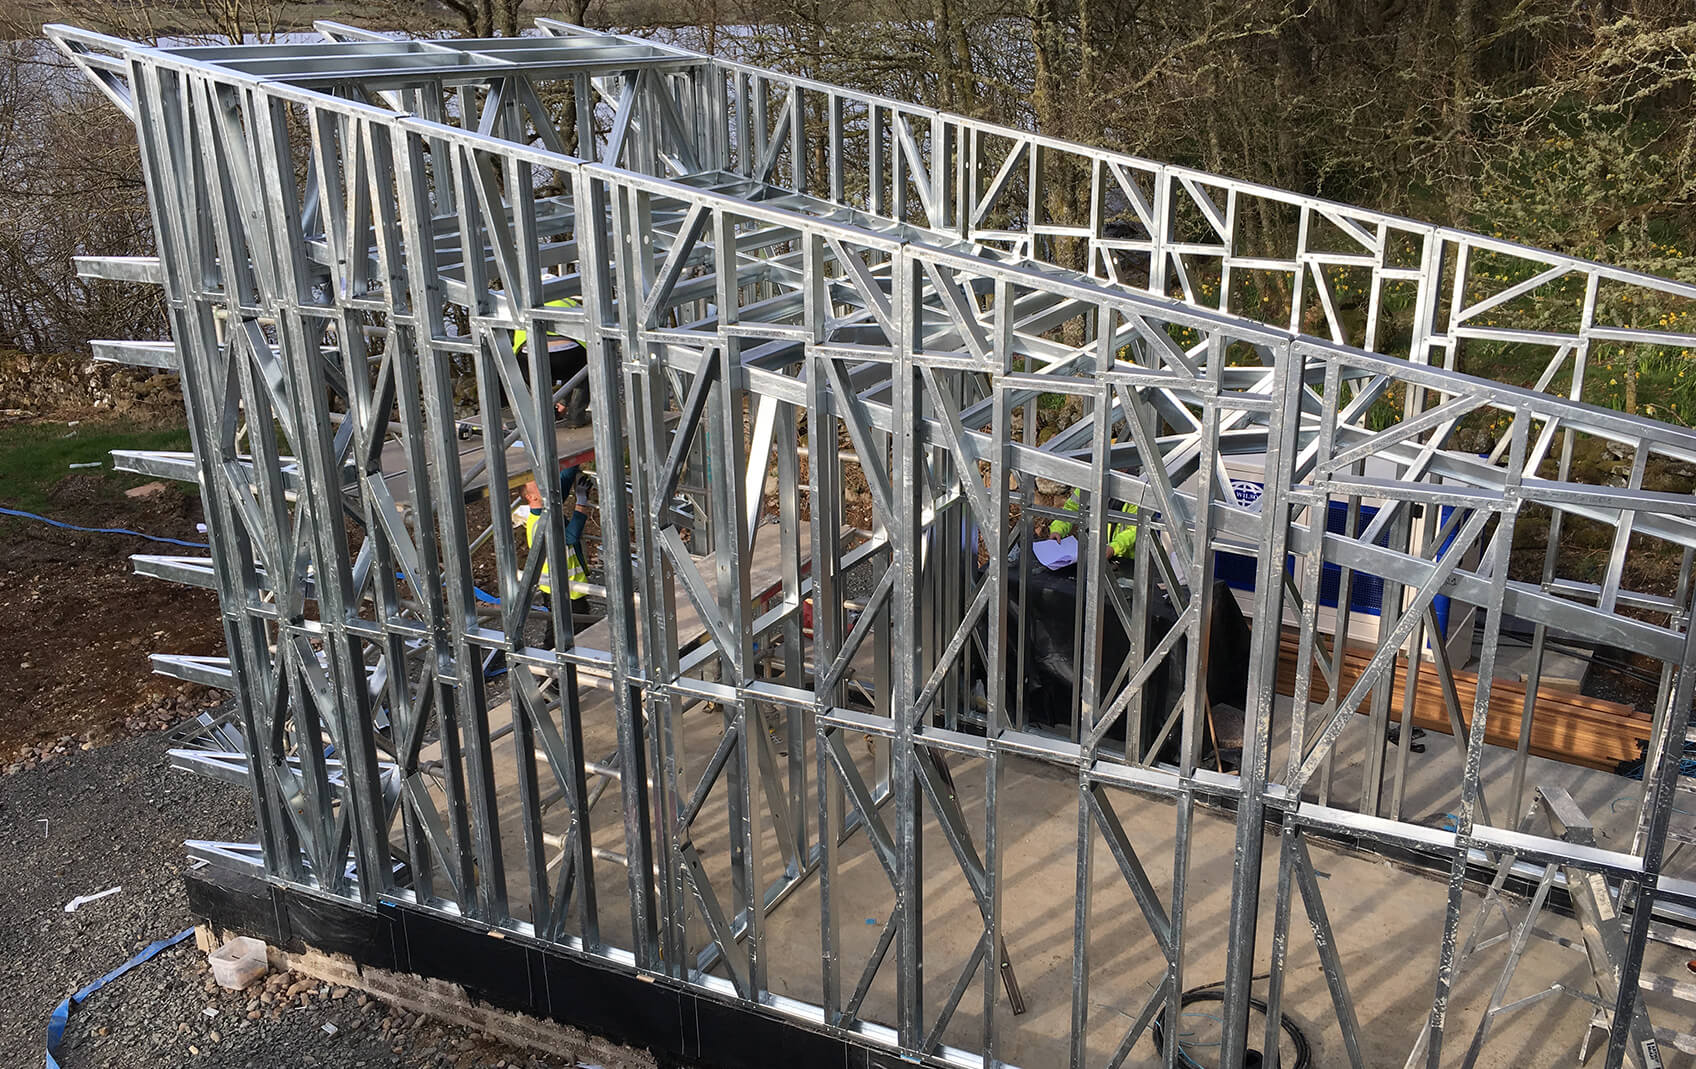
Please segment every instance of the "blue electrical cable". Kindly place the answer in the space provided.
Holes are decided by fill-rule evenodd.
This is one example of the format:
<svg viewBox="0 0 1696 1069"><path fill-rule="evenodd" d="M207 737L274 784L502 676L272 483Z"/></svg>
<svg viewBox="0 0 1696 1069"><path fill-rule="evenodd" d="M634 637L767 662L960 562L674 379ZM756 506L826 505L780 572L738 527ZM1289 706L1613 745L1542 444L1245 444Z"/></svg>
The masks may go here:
<svg viewBox="0 0 1696 1069"><path fill-rule="evenodd" d="M1615 769L1616 774L1632 780L1643 780L1646 758L1646 743L1639 742L1640 756L1635 762L1621 762ZM1696 777L1696 742L1686 740L1678 768L1678 775L1682 777Z"/></svg>
<svg viewBox="0 0 1696 1069"><path fill-rule="evenodd" d="M193 934L194 928L189 928L173 936L154 942L117 968L89 984L59 1003L50 1016L46 1034L45 1057L45 1069L62 1069L55 1056L63 1037L70 1013L101 987L133 968L149 960L164 950L179 944Z"/></svg>
<svg viewBox="0 0 1696 1069"><path fill-rule="evenodd" d="M100 528L77 526L25 511L0 506L0 515L5 515L34 520L57 528L84 533L122 534L141 538L145 540L195 549L209 549L209 545L164 537L151 535L125 528Z"/></svg>

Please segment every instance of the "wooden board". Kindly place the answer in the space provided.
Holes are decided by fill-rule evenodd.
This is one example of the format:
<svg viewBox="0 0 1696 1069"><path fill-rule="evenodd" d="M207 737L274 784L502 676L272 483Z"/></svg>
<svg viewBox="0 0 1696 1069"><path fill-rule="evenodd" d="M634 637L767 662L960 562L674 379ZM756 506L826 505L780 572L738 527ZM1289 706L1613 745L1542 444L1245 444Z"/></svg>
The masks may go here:
<svg viewBox="0 0 1696 1069"><path fill-rule="evenodd" d="M1639 758L1638 741L1648 739L1652 720L1629 706L1582 695L1570 689L1540 686L1533 713L1529 750L1540 757L1612 772L1620 762ZM1498 679L1491 684L1485 742L1512 749L1517 747L1526 692L1524 684ZM1423 664L1418 674L1413 713L1415 726L1449 735L1451 727L1435 665ZM1278 693L1293 696L1298 652L1295 636L1286 630L1280 653ZM1353 645L1345 649L1341 686L1345 694L1359 678L1372 657L1372 649ZM1470 730L1478 680L1475 673L1456 671L1454 680L1463 724ZM1390 705L1392 721L1401 719L1406 673L1406 658L1398 655ZM1326 701L1329 692L1326 681L1315 665L1309 700L1313 705ZM1362 705L1363 715L1370 703Z"/></svg>

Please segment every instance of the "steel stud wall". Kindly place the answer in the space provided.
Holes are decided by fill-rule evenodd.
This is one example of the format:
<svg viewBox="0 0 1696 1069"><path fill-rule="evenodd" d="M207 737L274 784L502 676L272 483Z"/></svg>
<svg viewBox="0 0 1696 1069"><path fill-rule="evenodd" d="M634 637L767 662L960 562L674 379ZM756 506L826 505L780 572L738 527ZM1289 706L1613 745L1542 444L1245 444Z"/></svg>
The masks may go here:
<svg viewBox="0 0 1696 1069"><path fill-rule="evenodd" d="M1070 1061L1087 1064L1089 1036L1109 1028L1121 1063L1158 1013L1174 1036L1194 938L1226 949L1225 1064L1271 1038L1246 1035L1256 946L1271 946L1274 1008L1296 900L1319 938L1330 1005L1352 1063L1361 1064L1358 1023L1307 842L1327 835L1421 856L1451 873L1428 1021L1408 1063L1441 1059L1467 879L1507 859L1597 875L1620 897L1608 1066L1654 1064L1635 1029L1638 971L1654 908L1696 904L1696 883L1662 872L1692 693L1691 569L1696 498L1643 487L1653 463L1696 464L1696 433L1579 401L1596 348L1696 349L1696 336L1646 325L1645 312L1696 300L1696 288L543 20L540 37L405 42L325 23L322 43L155 49L58 26L47 31L137 123L160 251L157 262L88 261L87 272L164 286L174 346L104 342L103 355L181 372L195 453L130 455L129 467L198 480L213 544L211 559L141 558L143 571L219 590L228 662L160 658L162 670L228 686L238 698L242 752L184 753L179 762L251 785L260 844L197 844L201 854L350 899L407 901L725 993L910 1056L993 1065L1006 1020L1001 772L1013 758L1059 769L1077 786ZM1544 644L1563 635L1607 643L1663 666L1635 844L1616 852L1526 825L1528 748ZM565 575L563 502L549 478L537 552L524 553L497 500L478 510L475 489L560 465L543 354L514 355L511 332L552 326L586 343L608 614L602 647L574 637L563 597L545 619L556 649L535 645L540 562ZM1026 576L1008 554L1031 531L1037 478L1084 491L1082 656L1070 730L1035 731L1006 683L1024 677L1022 622L1008 610ZM1412 731L1388 747L1396 655L1425 648L1437 594L1483 611L1479 682L1465 732L1450 831L1402 813ZM1274 699L1281 629L1254 629L1241 776L1203 767L1208 599L1217 549L1257 559L1253 620L1291 620L1298 649L1294 709ZM1109 860L1127 880L1166 976L1124 1027L1090 1015L1091 875ZM1510 783L1481 772L1503 616L1534 625L1531 679ZM1235 810L1231 907L1223 934L1185 930L1191 830L1203 803ZM1318 606L1324 566L1385 580L1377 648L1348 690ZM844 968L842 850L863 839L894 902L870 960ZM818 901L817 1001L776 994L768 926ZM1151 883L1114 799L1122 789L1172 806L1175 875L1165 893ZM1110 613L1140 637L1157 587L1179 615L1167 638L1115 665L1101 656ZM926 998L926 927L966 926L973 948L939 1000ZM1561 524L1606 525L1614 548L1599 577L1560 574ZM1147 685L1183 639L1182 697L1156 739L1139 729ZM1625 557L1652 546L1683 556L1675 594L1627 590ZM1536 354L1536 381L1516 386L1457 371L1483 345ZM1551 525L1540 582L1509 575L1517 523L1534 507ZM1623 487L1575 481L1573 455L1599 441L1631 458ZM1142 528L1128 592L1109 577L1106 522L1113 514ZM937 866L958 868L976 911L927 916L923 891ZM1293 221L1291 248L1247 249L1244 214L1273 208ZM470 410L511 445L464 469L456 433ZM1344 738L1356 739L1367 770L1359 799L1330 797ZM1274 932L1257 932L1266 827L1278 831ZM1265 491L1253 507L1231 494L1228 458L1263 456ZM1073 397L1084 418L1039 441L1038 398ZM1064 173L1091 185L1084 216L1058 217L1048 183ZM704 762L685 755L687 718L718 717L717 746ZM893 1017L861 1016L875 978L894 972ZM941 1042L965 1000L982 1007L974 1043ZM1246 279L1279 279L1277 308L1244 307ZM596 846L597 820L615 806L621 849ZM1482 448L1452 440L1486 411L1494 418ZM509 667L505 704L483 669L497 652ZM1413 657L1405 686L1450 668ZM982 806L963 808L953 778L972 777ZM1332 501L1351 508L1344 533L1325 530ZM1358 318L1338 298L1349 284L1368 295ZM1411 309L1406 338L1389 329L1391 306ZM611 865L629 901L606 896Z"/></svg>

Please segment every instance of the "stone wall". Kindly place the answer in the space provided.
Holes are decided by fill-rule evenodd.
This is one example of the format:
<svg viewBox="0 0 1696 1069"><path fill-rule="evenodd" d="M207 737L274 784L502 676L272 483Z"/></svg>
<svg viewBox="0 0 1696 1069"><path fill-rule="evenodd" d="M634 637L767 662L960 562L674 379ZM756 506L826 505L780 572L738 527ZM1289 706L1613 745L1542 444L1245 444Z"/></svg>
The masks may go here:
<svg viewBox="0 0 1696 1069"><path fill-rule="evenodd" d="M46 416L65 411L85 412L91 409L116 414L180 414L183 401L175 374L96 361L83 354L34 354L0 349L0 412L18 418Z"/></svg>

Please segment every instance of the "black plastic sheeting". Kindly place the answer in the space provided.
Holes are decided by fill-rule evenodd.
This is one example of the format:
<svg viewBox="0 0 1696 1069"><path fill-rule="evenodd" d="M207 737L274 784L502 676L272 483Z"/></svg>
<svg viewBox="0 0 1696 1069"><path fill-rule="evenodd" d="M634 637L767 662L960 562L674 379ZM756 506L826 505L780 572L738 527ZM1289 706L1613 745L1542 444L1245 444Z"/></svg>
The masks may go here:
<svg viewBox="0 0 1696 1069"><path fill-rule="evenodd" d="M700 992L503 932L498 933L400 903L361 904L207 867L185 876L191 910L199 919L219 929L259 938L296 954L308 949L349 956L359 965L447 981L462 986L473 999L501 1008L552 1020L652 1053L663 1067L685 1065L702 1069L761 1069L788 1065L838 1069L891 1069L916 1064L887 1052L868 1049L838 1031L817 1030L749 1006L718 1000Z"/></svg>

